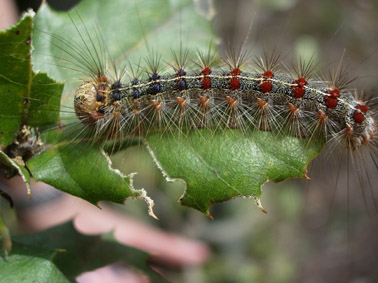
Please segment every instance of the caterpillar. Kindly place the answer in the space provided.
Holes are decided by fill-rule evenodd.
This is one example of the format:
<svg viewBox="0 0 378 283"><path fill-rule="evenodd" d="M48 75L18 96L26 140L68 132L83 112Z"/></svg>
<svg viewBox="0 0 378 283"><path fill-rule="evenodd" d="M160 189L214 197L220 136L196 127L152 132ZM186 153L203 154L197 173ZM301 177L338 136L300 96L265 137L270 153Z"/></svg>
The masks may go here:
<svg viewBox="0 0 378 283"><path fill-rule="evenodd" d="M176 127L183 132L183 124L190 129L196 129L204 127L212 129L242 128L244 123L249 123L251 127L256 127L263 130L280 131L283 121L294 120L298 125L294 126L296 136L309 137L318 127L326 140L338 135L344 136L350 150L355 150L364 145L374 144L376 137L376 129L375 122L369 108L363 101L354 99L349 93L342 93L337 81L327 85L318 85L308 82L309 78L302 75L296 78L292 78L276 75L271 70L277 67L264 63L261 74L244 72L236 65L226 72L215 72L205 63L199 73L187 73L182 65L176 68L174 75L164 77L154 70L149 70L149 78L144 81L136 77L129 83L124 84L120 81L109 82L105 74L99 73L96 80L87 82L80 86L75 95L74 104L76 114L83 124L87 124L94 128L95 135L112 137L113 131L121 132L126 136L148 135L150 131L161 131L169 127ZM283 115L281 121L270 121L279 117L270 117L266 119L269 112L275 111L277 116ZM210 112L226 113L218 117ZM299 70L299 74L303 74L304 70ZM307 121L308 126L300 120ZM161 115L166 116L161 121Z"/></svg>

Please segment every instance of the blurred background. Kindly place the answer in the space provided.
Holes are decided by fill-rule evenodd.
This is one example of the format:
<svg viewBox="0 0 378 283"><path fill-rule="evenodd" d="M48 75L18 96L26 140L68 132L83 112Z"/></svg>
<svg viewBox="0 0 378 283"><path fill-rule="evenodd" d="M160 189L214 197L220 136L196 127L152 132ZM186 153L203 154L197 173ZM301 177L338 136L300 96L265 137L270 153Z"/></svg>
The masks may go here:
<svg viewBox="0 0 378 283"><path fill-rule="evenodd" d="M355 174L356 170L349 168L350 190L347 189L348 174L345 163L336 161L328 157L333 153L327 150L312 164L309 173L313 181L288 180L278 184L266 183L263 188L262 202L268 214L261 213L250 199L237 199L214 206L211 211L214 222L195 210L180 206L177 202L185 186L181 183L168 183L163 179L146 151L129 149L124 155L115 157L115 161L129 160L128 164L136 164L141 168L124 168L125 172L140 172L136 177L136 187L148 188L148 194L156 202L155 211L161 221L156 221L147 215L144 202L128 200L125 205L104 204L109 209L130 219L124 230L136 229L135 222L164 234L175 235L188 240L176 250L184 254L196 249L191 258L182 259L177 264L173 264L172 255L158 257L150 262L172 282L357 282L361 283L378 282L378 219L374 204L378 202L377 192L378 182L376 168L369 168L371 186L374 190L372 195L367 185L362 191ZM253 55L261 54L263 49L277 46L286 62L300 54L313 54L323 69L329 69L338 63L345 49L344 62L358 79L352 86L369 92L377 87L378 45L378 0L341 0L337 1L321 0L215 0L214 4L217 14L214 20L214 27L221 41L219 51L223 54L229 45L239 46L246 39ZM22 198L25 190L20 183L12 184L3 181L2 188L14 196L17 211L6 209L7 204L1 199L1 213L13 233L36 231L60 221L79 215L83 205L81 201L45 186L34 187L32 203ZM37 11L40 1L11 1L9 10L14 9L14 16L0 8L0 19L4 20L6 16L15 22L20 13L30 7ZM46 1L58 9L66 9L75 4L64 1L65 7L59 6L63 1ZM174 242L161 241L162 250L176 247ZM42 223L47 211L56 211L57 215ZM366 192L366 205L361 193ZM136 283L146 279L137 278ZM81 228L90 234L90 229ZM67 216L62 216L69 209Z"/></svg>

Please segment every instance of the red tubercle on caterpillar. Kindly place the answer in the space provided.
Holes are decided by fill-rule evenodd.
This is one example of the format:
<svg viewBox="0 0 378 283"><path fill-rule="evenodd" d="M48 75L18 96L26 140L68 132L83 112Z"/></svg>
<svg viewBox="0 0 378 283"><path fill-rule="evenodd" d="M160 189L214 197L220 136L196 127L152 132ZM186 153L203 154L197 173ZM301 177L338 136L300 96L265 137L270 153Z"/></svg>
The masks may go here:
<svg viewBox="0 0 378 283"><path fill-rule="evenodd" d="M326 96L325 98L325 102L328 108L330 109L334 109L337 105L337 98L334 98L330 96Z"/></svg>
<svg viewBox="0 0 378 283"><path fill-rule="evenodd" d="M307 83L306 79L303 77L300 78L295 81L298 87L299 87L303 88Z"/></svg>
<svg viewBox="0 0 378 283"><path fill-rule="evenodd" d="M265 93L267 93L271 91L272 87L272 82L270 80L274 75L272 71L268 70L269 71L265 71L261 77L260 86L261 90Z"/></svg>
<svg viewBox="0 0 378 283"><path fill-rule="evenodd" d="M293 86L293 93L295 97L299 99L302 98L305 92L304 86L308 83L304 77L299 77L295 82L296 86Z"/></svg>
<svg viewBox="0 0 378 283"><path fill-rule="evenodd" d="M260 83L260 87L262 91L262 92L266 93L270 92L272 88L272 84L271 81L264 81L266 82L262 82Z"/></svg>
<svg viewBox="0 0 378 283"><path fill-rule="evenodd" d="M332 89L326 93L330 94L330 96L334 98L338 98L340 95L340 90L336 88L334 88Z"/></svg>
<svg viewBox="0 0 378 283"><path fill-rule="evenodd" d="M325 102L327 106L329 109L333 109L337 106L338 100L338 99L340 96L340 91L339 89L335 87L328 91L327 90L327 94L330 94L325 97Z"/></svg>
<svg viewBox="0 0 378 283"><path fill-rule="evenodd" d="M231 71L230 75L236 77L238 77L241 73L240 69L236 68L235 68Z"/></svg>
<svg viewBox="0 0 378 283"><path fill-rule="evenodd" d="M272 84L271 81L264 81L266 82L261 82L260 85L261 90L265 93L266 93L270 92L272 88Z"/></svg>
<svg viewBox="0 0 378 283"><path fill-rule="evenodd" d="M356 106L357 107L355 108L359 110L356 110L355 109L353 117L354 121L358 123L362 123L365 119L365 117L364 113L367 113L368 109L369 109L367 105L361 104L360 104Z"/></svg>
<svg viewBox="0 0 378 283"><path fill-rule="evenodd" d="M354 110L354 114L353 117L354 121L358 123L362 123L365 119L365 118L364 114L363 114L356 110L355 112Z"/></svg>
<svg viewBox="0 0 378 283"><path fill-rule="evenodd" d="M273 72L268 70L269 71L265 71L263 74L263 77L270 79L271 78L274 76Z"/></svg>
<svg viewBox="0 0 378 283"><path fill-rule="evenodd" d="M241 73L240 69L239 68L235 68L230 72L229 77L229 86L230 86L232 90L237 90L240 86L239 76Z"/></svg>
<svg viewBox="0 0 378 283"><path fill-rule="evenodd" d="M207 75L211 74L212 71L211 71L210 67L205 67L201 72L202 75Z"/></svg>
<svg viewBox="0 0 378 283"><path fill-rule="evenodd" d="M302 98L305 92L305 89L302 87L293 87L293 93L295 97L299 99Z"/></svg>
<svg viewBox="0 0 378 283"><path fill-rule="evenodd" d="M205 77L201 79L202 86L204 89L208 89L211 88L211 79L209 77Z"/></svg>
<svg viewBox="0 0 378 283"><path fill-rule="evenodd" d="M201 72L202 77L201 78L201 82L202 86L204 89L208 89L211 88L211 79L207 76L210 75L212 71L211 71L210 67L208 67L206 66Z"/></svg>
<svg viewBox="0 0 378 283"><path fill-rule="evenodd" d="M365 113L367 113L368 109L369 109L367 105L359 104L361 105L356 106L356 109L358 109Z"/></svg>

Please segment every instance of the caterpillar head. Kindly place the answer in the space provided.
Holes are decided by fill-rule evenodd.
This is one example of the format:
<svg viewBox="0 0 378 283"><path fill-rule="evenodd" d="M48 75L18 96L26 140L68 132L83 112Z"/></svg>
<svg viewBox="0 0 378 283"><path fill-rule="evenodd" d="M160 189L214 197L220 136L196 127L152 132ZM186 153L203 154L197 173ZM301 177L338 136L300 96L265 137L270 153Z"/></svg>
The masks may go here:
<svg viewBox="0 0 378 283"><path fill-rule="evenodd" d="M110 85L106 82L95 83L91 81L87 82L84 82L77 90L74 97L74 106L75 112L77 116L83 123L88 124L96 124L99 120L104 119L105 109L108 99L110 91Z"/></svg>

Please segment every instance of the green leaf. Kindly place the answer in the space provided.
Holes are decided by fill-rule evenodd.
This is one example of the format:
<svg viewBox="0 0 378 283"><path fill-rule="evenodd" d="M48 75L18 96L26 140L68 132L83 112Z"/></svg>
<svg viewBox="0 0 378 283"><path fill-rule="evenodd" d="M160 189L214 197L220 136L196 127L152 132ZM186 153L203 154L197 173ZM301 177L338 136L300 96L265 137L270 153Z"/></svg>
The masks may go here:
<svg viewBox="0 0 378 283"><path fill-rule="evenodd" d="M37 282L41 283L46 282L69 282L53 262L53 260L57 253L56 249L36 247L20 244L15 242L9 256L4 257L0 257L0 282Z"/></svg>
<svg viewBox="0 0 378 283"><path fill-rule="evenodd" d="M53 125L57 123L59 119L60 103L61 96L63 89L64 85L55 81L47 76L47 74L43 73L33 74L31 88L31 96L25 124L31 127L44 127Z"/></svg>
<svg viewBox="0 0 378 283"><path fill-rule="evenodd" d="M5 146L11 143L16 136L24 118L24 113L27 103L27 99L29 96L31 84L31 69L30 50L31 46L32 14L28 12L18 24L5 31L0 31L0 102L0 146Z"/></svg>
<svg viewBox="0 0 378 283"><path fill-rule="evenodd" d="M83 0L69 14L53 11L48 5L43 5L36 15L33 32L33 69L42 70L52 77L58 80L66 80L65 93L72 108L72 95L78 84L78 79L87 79L94 74L84 74L77 61L71 57L88 48L93 52L92 42L101 57L106 53L119 69L130 62L135 68L139 65L144 68L145 58L153 53L158 53L163 60L172 60L171 50L178 50L181 45L194 53L196 49L207 52L211 40L216 40L211 24L208 20L211 16L211 11L207 14L194 6L194 1L190 0L175 1L167 0L145 0L127 1L117 0L109 2L98 0ZM99 63L95 54L94 60L90 59L86 62L93 66L93 61ZM105 42L106 52L100 47ZM68 45L64 42L69 39ZM74 51L71 44L75 45Z"/></svg>
<svg viewBox="0 0 378 283"><path fill-rule="evenodd" d="M31 68L31 36L34 12L28 12L23 17L16 25L5 31L0 32L0 128L0 147L5 149L21 132L21 126L26 125L34 127L40 127L44 125L51 125L58 122L59 115L60 95L64 85L55 82L42 73L35 74ZM0 167L3 171L3 175L13 176L10 172L15 172L22 177L27 187L28 193L30 197L30 173L21 165L24 161L22 156L7 156L4 151L0 151ZM18 158L19 162L14 161Z"/></svg>
<svg viewBox="0 0 378 283"><path fill-rule="evenodd" d="M82 198L94 204L102 200L107 200L119 203L123 203L126 197L132 196L136 197L141 194L137 191L133 190L129 185L130 181L130 177L124 177L115 170L110 170L111 162L97 146L91 146L84 143L76 143L67 147L64 145L55 146L36 156L28 162L28 168L33 172L33 176L37 181L42 181L71 194ZM96 170L88 173L87 169ZM73 158L79 156L81 158ZM94 168L93 164L97 165Z"/></svg>
<svg viewBox="0 0 378 283"><path fill-rule="evenodd" d="M259 198L261 194L261 185L269 180L276 182L289 178L298 178L305 177L307 165L321 150L322 144L318 142L310 142L306 139L299 139L288 136L279 136L275 133L259 131L244 133L238 130L230 130L214 133L208 130L203 130L186 134L178 134L162 138L159 134L147 138L150 151L159 167L168 179L176 178L185 180L187 186L186 190L180 201L184 205L195 208L211 217L209 210L212 204L229 200L236 197L253 197L263 211Z"/></svg>
<svg viewBox="0 0 378 283"><path fill-rule="evenodd" d="M132 268L142 271L154 281L151 282L159 282L157 279L163 280L157 274L150 269L147 263L149 255L146 253L136 249L122 245L113 240L112 235L108 234L97 236L88 236L78 233L73 226L71 221L66 223L32 235L14 237L14 242L30 247L35 247L34 250L46 251L48 257L63 273L68 278L72 280L80 274L84 272L89 271L111 264L120 262ZM53 280L51 281L41 281L44 282L57 282ZM10 258L16 252L12 251Z"/></svg>
<svg viewBox="0 0 378 283"><path fill-rule="evenodd" d="M7 146L15 139L22 125L27 125L35 127L39 127L45 125L51 125L57 122L59 117L59 103L63 85L55 82L42 73L35 74L32 70L31 65L31 36L33 21L33 12L29 12L14 26L10 29L0 32L0 106L0 146Z"/></svg>
<svg viewBox="0 0 378 283"><path fill-rule="evenodd" d="M83 74L75 71L83 71L71 55L76 56L76 51L81 49L84 55L87 47L91 49L92 43L96 46L91 51L104 52L101 48L102 38L111 57L117 63L128 61L139 64L141 58L146 57L148 47L142 43L147 40L149 47L155 51L156 45L163 58L171 58L171 49L179 48L181 38L177 36L182 32L182 38L189 32L195 34L196 41L183 40L193 50L197 48L203 51L209 49L209 40L212 36L209 22L195 10L192 1L182 1L179 6L173 1L166 0L124 1L114 1L107 3L97 0L91 1L87 0L80 3L71 14L66 14L55 12L45 5L39 10L35 18L33 42L34 47L33 58L34 69L43 70L56 79L68 82L77 81L81 78L87 79L91 74ZM59 189L82 198L95 204L101 200L108 200L122 204L127 197L141 198L148 202L149 212L152 216L153 201L147 197L145 190L135 190L132 186L132 176L125 177L111 168L110 162L103 154L98 147L89 142L76 143L73 138L82 139L83 133L77 137L84 125L76 125L70 131L69 126L65 134L67 138L62 142L60 133L55 136L49 133L48 140L53 146L47 151L31 159L27 164L35 179L49 184ZM72 113L62 113L61 119L63 123L70 119L69 114L75 118L72 95L77 85L68 83L65 86L65 94L62 102L64 111ZM86 63L93 64L98 63L96 55L94 60L89 59ZM130 144L127 140L120 143L123 149ZM115 16L114 11L122 11L122 17ZM110 147L109 151L115 151ZM179 25L180 21L184 28Z"/></svg>

